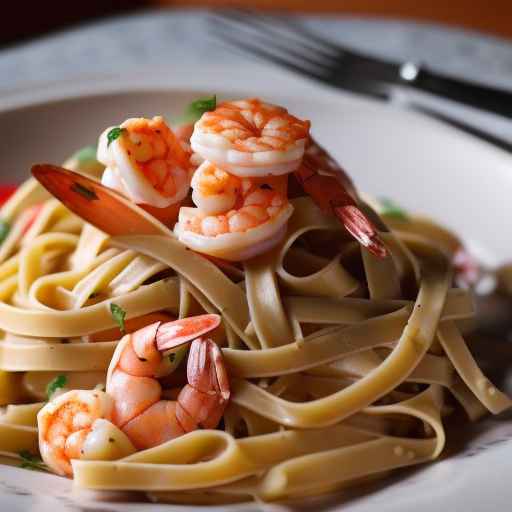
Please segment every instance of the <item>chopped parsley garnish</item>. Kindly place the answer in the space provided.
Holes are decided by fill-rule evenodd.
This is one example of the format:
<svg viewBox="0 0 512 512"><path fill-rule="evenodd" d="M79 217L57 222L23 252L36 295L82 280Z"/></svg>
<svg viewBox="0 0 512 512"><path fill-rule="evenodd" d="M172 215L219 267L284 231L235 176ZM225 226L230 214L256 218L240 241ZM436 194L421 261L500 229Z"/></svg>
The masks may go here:
<svg viewBox="0 0 512 512"><path fill-rule="evenodd" d="M205 112L212 111L216 109L216 95L212 95L211 97L203 98L196 100L189 105L186 112L190 115L195 115L199 119Z"/></svg>
<svg viewBox="0 0 512 512"><path fill-rule="evenodd" d="M196 121L200 119L202 115L206 112L212 111L216 109L216 95L212 95L214 96L199 99L194 101L187 107L185 115L189 121Z"/></svg>
<svg viewBox="0 0 512 512"><path fill-rule="evenodd" d="M10 231L10 224L6 221L2 219L0 219L0 244L4 242L8 235Z"/></svg>
<svg viewBox="0 0 512 512"><path fill-rule="evenodd" d="M125 322L126 312L118 305L114 303L110 303L110 308L112 316L118 325L120 330L123 335L126 333Z"/></svg>
<svg viewBox="0 0 512 512"><path fill-rule="evenodd" d="M97 149L96 146L86 146L75 153L73 156L79 163L84 163L88 162L92 160L96 160Z"/></svg>
<svg viewBox="0 0 512 512"><path fill-rule="evenodd" d="M407 221L409 220L408 216L405 210L404 210L392 200L388 198L380 198L379 202L381 206L381 214L387 216L392 217L398 220Z"/></svg>
<svg viewBox="0 0 512 512"><path fill-rule="evenodd" d="M46 388L46 393L49 401L50 400L51 400L53 395L57 390L62 388L66 385L67 381L67 377L64 375L58 375L58 376L53 379L53 380L49 382Z"/></svg>
<svg viewBox="0 0 512 512"><path fill-rule="evenodd" d="M118 127L114 127L108 132L107 137L108 142L107 144L107 148L114 141L119 138L122 134L126 132L125 128Z"/></svg>
<svg viewBox="0 0 512 512"><path fill-rule="evenodd" d="M34 455L27 450L22 450L18 454L22 460L20 467L22 468L39 471L48 471L48 467L43 462L40 458Z"/></svg>
<svg viewBox="0 0 512 512"><path fill-rule="evenodd" d="M83 185L77 182L76 182L71 186L71 190L76 193L80 195L89 201L97 200L99 199L95 191L86 187Z"/></svg>

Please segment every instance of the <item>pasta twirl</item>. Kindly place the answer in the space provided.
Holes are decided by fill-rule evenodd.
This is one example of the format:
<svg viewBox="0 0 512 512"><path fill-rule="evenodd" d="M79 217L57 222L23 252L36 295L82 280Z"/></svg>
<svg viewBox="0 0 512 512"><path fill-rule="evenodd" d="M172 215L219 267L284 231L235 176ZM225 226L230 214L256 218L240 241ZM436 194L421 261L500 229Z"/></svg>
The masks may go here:
<svg viewBox="0 0 512 512"><path fill-rule="evenodd" d="M475 316L471 292L453 287L451 256L458 243L445 229L437 239L435 226L424 220L391 222L389 231L376 213L365 207L380 224L389 258L381 259L348 239L342 228L304 196L291 200L294 211L282 241L270 250L241 264L216 262L190 250L173 236L128 236L111 238L77 218L30 180L0 212L14 227L0 250L0 398L5 409L0 418L0 453L16 457L24 450L38 452L36 416L46 398L46 385L61 375L64 384L58 393L77 387L101 389L121 332L112 311L113 304L125 313L126 326L147 314L164 314L179 318L206 313L221 315L221 324L212 337L222 349L233 392L219 430L198 430L116 461L72 460L76 485L95 490L126 490L147 492L153 501L228 503L251 498L270 501L318 494L386 474L393 469L427 462L441 455L446 442L444 427L449 412L459 403L471 421L488 412L496 414L512 406L510 399L485 377L467 347L458 324ZM183 384L186 348L172 353L171 374L162 380L163 395L172 397ZM42 202L41 213L28 230L21 228L28 209Z"/></svg>

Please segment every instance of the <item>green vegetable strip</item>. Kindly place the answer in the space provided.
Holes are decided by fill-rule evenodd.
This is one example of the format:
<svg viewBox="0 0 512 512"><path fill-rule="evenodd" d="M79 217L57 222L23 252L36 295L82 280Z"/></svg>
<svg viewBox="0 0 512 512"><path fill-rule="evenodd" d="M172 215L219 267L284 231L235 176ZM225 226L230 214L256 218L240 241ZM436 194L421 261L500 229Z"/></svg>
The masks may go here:
<svg viewBox="0 0 512 512"><path fill-rule="evenodd" d="M62 388L66 385L67 381L67 377L64 375L58 375L57 377L50 382L48 384L46 388L46 393L49 401L51 399L53 395L57 390Z"/></svg>
<svg viewBox="0 0 512 512"><path fill-rule="evenodd" d="M20 467L22 468L39 471L48 471L48 467L43 462L40 458L34 455L30 451L24 450L18 454L22 460Z"/></svg>
<svg viewBox="0 0 512 512"><path fill-rule="evenodd" d="M10 231L10 225L7 221L0 219L0 244L4 242L8 235Z"/></svg>
<svg viewBox="0 0 512 512"><path fill-rule="evenodd" d="M408 221L408 216L405 210L403 209L392 200L388 198L380 198L379 202L381 206L381 214L387 216L395 218L399 220Z"/></svg>
<svg viewBox="0 0 512 512"><path fill-rule="evenodd" d="M120 306L114 303L111 303L110 308L112 316L118 325L123 335L126 333L125 325L125 321L126 313Z"/></svg>
<svg viewBox="0 0 512 512"><path fill-rule="evenodd" d="M125 128L118 127L114 127L108 132L107 137L108 142L107 145L108 147L115 140L119 138L120 136L126 132Z"/></svg>

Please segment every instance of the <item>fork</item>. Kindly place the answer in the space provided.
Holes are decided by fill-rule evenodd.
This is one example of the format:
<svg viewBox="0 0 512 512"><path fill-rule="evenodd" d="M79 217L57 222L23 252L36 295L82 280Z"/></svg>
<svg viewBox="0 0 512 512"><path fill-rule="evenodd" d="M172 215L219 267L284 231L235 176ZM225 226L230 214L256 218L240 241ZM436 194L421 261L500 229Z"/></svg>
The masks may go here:
<svg viewBox="0 0 512 512"><path fill-rule="evenodd" d="M452 78L433 72L413 62L397 63L362 54L333 42L313 32L291 18L266 16L252 11L234 9L210 13L209 33L219 40L240 51L286 68L290 70L333 86L383 99L390 99L398 88L435 95L508 118L512 118L512 92Z"/></svg>

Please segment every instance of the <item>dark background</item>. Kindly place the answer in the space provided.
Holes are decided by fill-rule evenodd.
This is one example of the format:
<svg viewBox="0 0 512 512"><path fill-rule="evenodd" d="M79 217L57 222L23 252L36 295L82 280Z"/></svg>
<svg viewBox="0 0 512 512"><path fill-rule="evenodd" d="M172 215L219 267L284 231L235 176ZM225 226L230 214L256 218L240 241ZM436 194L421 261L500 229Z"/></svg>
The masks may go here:
<svg viewBox="0 0 512 512"><path fill-rule="evenodd" d="M32 2L11 2L2 4L0 39L0 47L16 44L47 33L105 17L155 7L201 7L242 6L270 10L315 13L335 13L340 15L377 16L412 19L427 22L443 23L473 29L512 39L512 0L237 0L86 0L75 2L70 0L66 2L46 0L36 0Z"/></svg>

